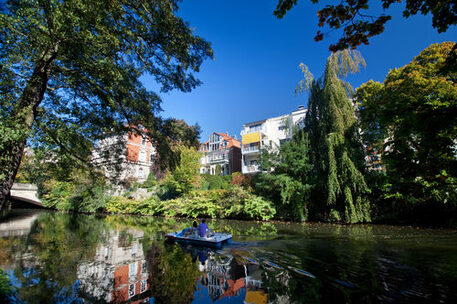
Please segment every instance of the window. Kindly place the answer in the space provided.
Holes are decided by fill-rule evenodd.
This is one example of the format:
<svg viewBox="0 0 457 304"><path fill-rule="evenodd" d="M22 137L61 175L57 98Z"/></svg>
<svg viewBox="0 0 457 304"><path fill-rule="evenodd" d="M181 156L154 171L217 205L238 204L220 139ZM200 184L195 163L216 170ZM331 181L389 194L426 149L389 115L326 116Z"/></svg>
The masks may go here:
<svg viewBox="0 0 457 304"><path fill-rule="evenodd" d="M146 273L147 271L147 265L146 261L143 261L141 265L141 273Z"/></svg>
<svg viewBox="0 0 457 304"><path fill-rule="evenodd" d="M249 131L251 132L260 131L262 126L262 124L255 124L257 125L253 125L249 127Z"/></svg>
<svg viewBox="0 0 457 304"><path fill-rule="evenodd" d="M137 247L135 243L134 245L133 243L131 251L132 256L135 256L137 251Z"/></svg>
<svg viewBox="0 0 457 304"><path fill-rule="evenodd" d="M144 146L146 146L147 142L147 139L143 137L142 138L142 143L140 143Z"/></svg>
<svg viewBox="0 0 457 304"><path fill-rule="evenodd" d="M143 178L144 174L143 172L143 168L139 168L138 171L137 177L139 178Z"/></svg>
<svg viewBox="0 0 457 304"><path fill-rule="evenodd" d="M129 277L135 276L137 272L137 264L135 261L134 263L130 263L129 266Z"/></svg>
<svg viewBox="0 0 457 304"><path fill-rule="evenodd" d="M130 284L129 287L128 294L129 298L133 297L135 294L135 286L134 284Z"/></svg>
<svg viewBox="0 0 457 304"><path fill-rule="evenodd" d="M143 293L145 290L146 292L147 282L146 280L141 280L141 289L140 289L141 291L139 292Z"/></svg>
<svg viewBox="0 0 457 304"><path fill-rule="evenodd" d="M153 163L154 161L154 154L151 153L150 156L150 162Z"/></svg>
<svg viewBox="0 0 457 304"><path fill-rule="evenodd" d="M218 135L216 134L212 134L210 137L210 142L212 143L219 142L220 140Z"/></svg>
<svg viewBox="0 0 457 304"><path fill-rule="evenodd" d="M144 151L140 151L139 156L139 161L142 162L146 162L146 151L142 150Z"/></svg>
<svg viewBox="0 0 457 304"><path fill-rule="evenodd" d="M284 125L282 125L278 127L278 131L279 130L281 131L286 130L286 126Z"/></svg>

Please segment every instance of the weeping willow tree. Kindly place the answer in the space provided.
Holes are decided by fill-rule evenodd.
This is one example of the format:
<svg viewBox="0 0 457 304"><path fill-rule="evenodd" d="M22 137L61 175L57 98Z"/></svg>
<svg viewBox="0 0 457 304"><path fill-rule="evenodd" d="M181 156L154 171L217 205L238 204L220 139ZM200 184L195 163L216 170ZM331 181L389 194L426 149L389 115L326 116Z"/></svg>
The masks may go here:
<svg viewBox="0 0 457 304"><path fill-rule="evenodd" d="M328 58L324 76L316 81L305 65L301 65L305 78L298 84L297 91L309 90L310 94L304 132L308 134L310 145L310 160L313 165L313 169L311 173L313 187L311 193L310 210L310 217L317 219L327 218L333 221L342 221L347 223L370 222L370 205L367 199L369 191L364 178L365 167L363 146L359 136L357 119L354 107L349 97L352 93L352 88L344 79L348 74L358 72L361 65L366 65L359 52L347 50L335 53Z"/></svg>

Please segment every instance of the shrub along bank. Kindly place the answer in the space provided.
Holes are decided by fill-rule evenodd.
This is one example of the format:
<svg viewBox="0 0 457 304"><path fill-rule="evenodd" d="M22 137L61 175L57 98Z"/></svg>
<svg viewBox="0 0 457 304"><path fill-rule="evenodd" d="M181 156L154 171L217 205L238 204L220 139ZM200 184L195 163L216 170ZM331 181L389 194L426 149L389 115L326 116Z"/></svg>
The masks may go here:
<svg viewBox="0 0 457 304"><path fill-rule="evenodd" d="M168 200L160 200L156 195L143 200L136 200L130 199L120 196L113 197L108 200L105 207L107 212L112 213L124 213L129 214L152 215L190 217L194 218L199 217L221 218L244 219L266 220L271 219L275 215L276 211L271 202L267 201L260 197L253 194L249 191L237 186L234 186L227 190L223 189L217 190L194 190L184 196Z"/></svg>
<svg viewBox="0 0 457 304"><path fill-rule="evenodd" d="M205 176L201 179L211 180L211 190L194 189L180 196L174 195L175 189L169 187L170 183L166 180L159 184L157 193L146 199L136 199L129 197L129 191L125 192L123 196L110 196L108 187L102 183L78 183L74 181L49 181L43 190L42 201L45 206L65 211L72 211L93 213L94 212L105 212L115 214L132 214L156 216L181 217L199 217L264 220L272 219L276 212L275 208L272 203L255 194L248 188L230 184L230 177L209 178Z"/></svg>
<svg viewBox="0 0 457 304"><path fill-rule="evenodd" d="M233 176L213 176L200 174L200 153L194 148L180 144L172 149L178 157L175 167L166 172L161 180L157 181L152 173L142 185L136 182L131 182L121 195L113 196L113 191L101 172L95 172L82 168L73 168L70 162L66 163L58 162L46 162L39 159L41 154L35 153L34 159L26 160L21 168L20 175L22 179L38 185L40 197L45 207L54 208L59 210L89 213L105 212L115 214L127 214L150 215L173 217L199 217L264 220L272 219L276 212L275 208L271 202L254 194L246 179L240 174L236 172ZM151 196L144 199L133 199L139 187L148 189Z"/></svg>

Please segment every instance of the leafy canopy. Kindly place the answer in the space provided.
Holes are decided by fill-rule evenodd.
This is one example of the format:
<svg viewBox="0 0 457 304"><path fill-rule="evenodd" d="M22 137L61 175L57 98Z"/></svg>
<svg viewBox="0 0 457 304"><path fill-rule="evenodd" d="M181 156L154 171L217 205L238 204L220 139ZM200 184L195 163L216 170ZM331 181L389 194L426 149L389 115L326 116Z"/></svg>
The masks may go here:
<svg viewBox="0 0 457 304"><path fill-rule="evenodd" d="M444 42L440 44L433 44L424 50L408 64L403 67L391 70L382 84L371 81L357 89L355 99L359 104L366 143L373 142L382 148L382 160L385 165L390 183L388 194L396 197L403 201L418 203L436 202L440 204L457 201L457 195L455 186L457 174L456 144L457 140L457 73L454 60L457 53L455 42Z"/></svg>
<svg viewBox="0 0 457 304"><path fill-rule="evenodd" d="M157 94L145 88L141 80L142 75L152 75L162 93L175 89L188 92L201 83L194 76L204 59L212 57L210 44L192 32L187 23L175 15L178 8L178 0L133 0L93 1L71 0L67 1L49 0L36 1L10 0L0 5L0 113L2 134L10 134L0 142L0 149L7 148L6 140L15 141L25 138L29 135L29 126L33 124L33 137L37 145L47 144L51 148L75 155L83 162L87 159L93 142L109 134L118 133L127 126L142 125L146 127L153 138L164 139L169 138L167 131L177 124L160 118L161 100ZM27 100L29 90L43 94L36 100ZM21 115L34 122L27 124ZM33 109L35 116L27 116ZM157 144L162 144L166 140L159 140Z"/></svg>
<svg viewBox="0 0 457 304"><path fill-rule="evenodd" d="M368 0L344 0L337 3L339 4L328 4L323 8L318 11L318 26L323 27L327 26L332 30L343 28L343 34L336 44L331 44L329 49L334 52L345 49L349 47L353 49L362 44L368 44L368 40L373 36L381 34L384 30L384 26L392 17L386 13L379 16L370 16L367 12L372 4L368 5ZM451 26L457 24L457 3L453 1L406 0L406 5L402 15L406 18L419 13L426 15L431 13L433 15L432 20L433 27L437 29L439 33L444 32ZM279 18L283 18L289 10L293 8L298 2L298 0L279 0L273 15ZM389 9L392 4L402 2L401 0L381 0L382 8L385 11ZM314 38L315 41L322 41L325 35L319 30ZM311 0L312 4L317 4L320 0Z"/></svg>

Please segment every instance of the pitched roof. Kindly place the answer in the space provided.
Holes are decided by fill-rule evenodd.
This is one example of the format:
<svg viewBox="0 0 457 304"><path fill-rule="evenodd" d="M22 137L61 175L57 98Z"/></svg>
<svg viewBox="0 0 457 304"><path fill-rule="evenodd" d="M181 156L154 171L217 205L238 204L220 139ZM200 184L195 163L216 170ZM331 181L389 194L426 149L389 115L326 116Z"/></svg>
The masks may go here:
<svg viewBox="0 0 457 304"><path fill-rule="evenodd" d="M220 136L226 141L228 142L227 148L231 148L233 146L239 148L241 147L241 142L238 140L228 135L228 133L224 133L226 134L219 132L214 132L211 134L216 134ZM210 141L206 141L205 143L202 144L206 144Z"/></svg>

